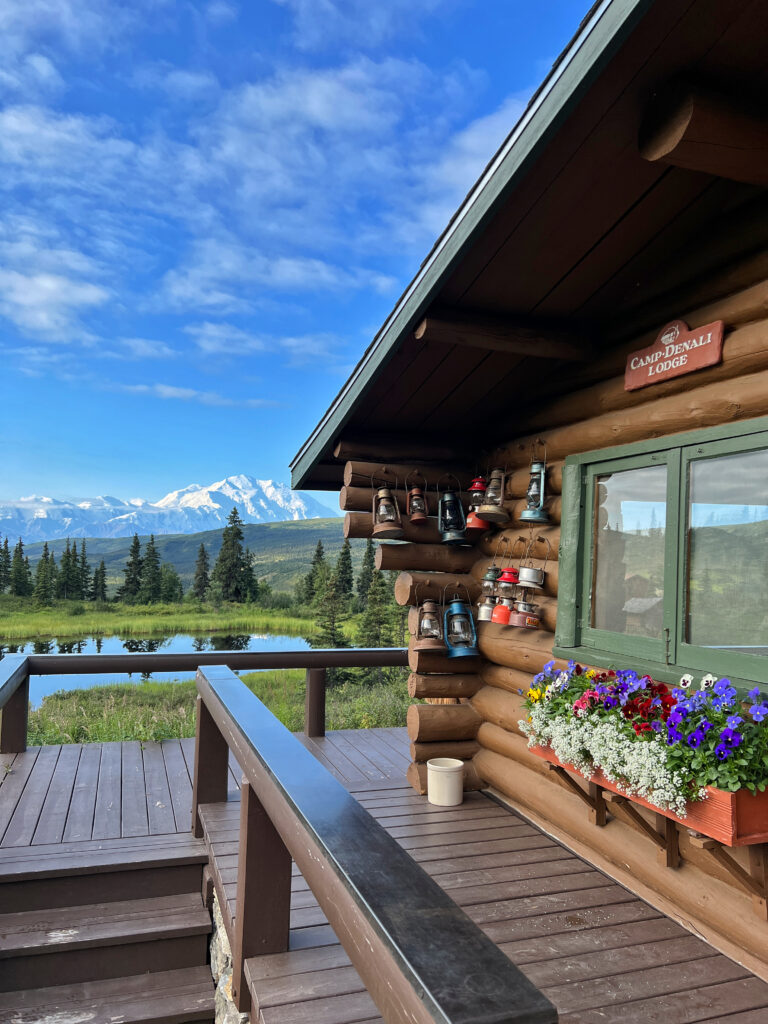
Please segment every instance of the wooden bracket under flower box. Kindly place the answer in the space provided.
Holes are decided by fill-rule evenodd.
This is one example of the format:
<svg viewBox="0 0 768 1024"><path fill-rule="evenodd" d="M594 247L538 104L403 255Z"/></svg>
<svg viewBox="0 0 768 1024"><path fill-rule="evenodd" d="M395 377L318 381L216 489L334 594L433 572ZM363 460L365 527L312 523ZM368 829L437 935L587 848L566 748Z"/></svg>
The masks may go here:
<svg viewBox="0 0 768 1024"><path fill-rule="evenodd" d="M692 829L729 847L745 846L768 842L768 790L762 793L753 794L746 790L729 792L706 786L707 797L703 800L689 802L685 819L671 811L662 809L636 795L628 796L614 783L608 780L599 769L589 776L585 776L571 765L561 763L550 747L531 747L529 751L554 765L585 778L588 782L617 794L660 815L678 822L686 828Z"/></svg>

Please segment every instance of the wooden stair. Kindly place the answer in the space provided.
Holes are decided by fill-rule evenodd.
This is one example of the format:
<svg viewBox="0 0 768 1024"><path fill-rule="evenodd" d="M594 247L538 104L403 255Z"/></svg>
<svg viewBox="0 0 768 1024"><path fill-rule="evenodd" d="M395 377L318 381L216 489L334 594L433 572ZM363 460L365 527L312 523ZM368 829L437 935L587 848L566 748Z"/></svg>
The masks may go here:
<svg viewBox="0 0 768 1024"><path fill-rule="evenodd" d="M91 1024L120 1020L122 1024L179 1024L214 1020L214 989L206 954L212 919L202 900L202 867L208 861L203 844L187 834L0 849L0 1023L29 1024L51 1020L86 1020Z"/></svg>

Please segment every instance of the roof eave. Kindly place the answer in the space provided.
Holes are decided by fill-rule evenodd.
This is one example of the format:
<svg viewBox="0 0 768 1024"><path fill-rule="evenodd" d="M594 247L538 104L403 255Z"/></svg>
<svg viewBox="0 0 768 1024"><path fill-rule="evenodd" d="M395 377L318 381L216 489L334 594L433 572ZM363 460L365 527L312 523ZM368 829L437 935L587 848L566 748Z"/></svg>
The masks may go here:
<svg viewBox="0 0 768 1024"><path fill-rule="evenodd" d="M603 0L594 7L507 139L475 185L401 297L322 419L291 462L292 486L296 488L311 486L311 470L328 452L367 389L371 386L402 339L425 313L431 301L470 243L475 232L485 223L508 192L532 166L543 148L650 7L655 0Z"/></svg>

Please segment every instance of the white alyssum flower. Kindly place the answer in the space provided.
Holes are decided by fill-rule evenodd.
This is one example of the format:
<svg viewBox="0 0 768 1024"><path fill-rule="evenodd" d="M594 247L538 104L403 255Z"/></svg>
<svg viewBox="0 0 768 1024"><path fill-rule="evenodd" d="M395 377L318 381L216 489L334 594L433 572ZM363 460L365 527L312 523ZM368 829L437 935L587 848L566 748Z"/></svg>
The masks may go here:
<svg viewBox="0 0 768 1024"><path fill-rule="evenodd" d="M541 705L531 708L530 719L519 723L531 746L549 746L561 762L571 765L587 777L597 768L626 795L641 797L661 809L672 811L680 817L686 817L687 799L685 781L681 774L670 770L667 763L665 741L660 735L641 740L629 737L616 719L588 717L575 720L548 716L545 708ZM702 789L698 795L702 798L706 792Z"/></svg>

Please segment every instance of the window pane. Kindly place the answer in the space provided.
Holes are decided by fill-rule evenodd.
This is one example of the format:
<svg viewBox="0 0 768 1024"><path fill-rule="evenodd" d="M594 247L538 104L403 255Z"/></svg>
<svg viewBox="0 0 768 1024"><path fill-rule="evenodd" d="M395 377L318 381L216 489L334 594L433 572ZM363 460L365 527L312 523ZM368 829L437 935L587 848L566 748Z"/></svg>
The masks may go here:
<svg viewBox="0 0 768 1024"><path fill-rule="evenodd" d="M691 462L688 516L688 589L687 642L700 646L729 649L768 656L768 450L762 450Z"/></svg>
<svg viewBox="0 0 768 1024"><path fill-rule="evenodd" d="M596 478L595 506L596 510L592 610L592 627L630 635L659 638L662 634L667 474L666 466L654 466L603 475Z"/></svg>

